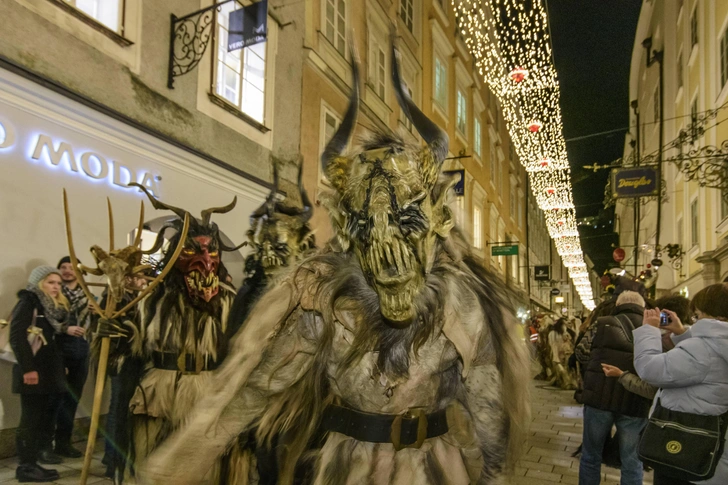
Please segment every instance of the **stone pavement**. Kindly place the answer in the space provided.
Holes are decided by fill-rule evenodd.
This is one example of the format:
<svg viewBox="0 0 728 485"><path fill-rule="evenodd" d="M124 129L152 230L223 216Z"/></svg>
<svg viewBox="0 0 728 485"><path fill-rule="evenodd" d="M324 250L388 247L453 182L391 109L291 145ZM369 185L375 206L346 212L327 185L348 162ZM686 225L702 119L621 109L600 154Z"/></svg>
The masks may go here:
<svg viewBox="0 0 728 485"><path fill-rule="evenodd" d="M579 460L571 456L581 443L583 410L573 399L573 391L563 391L549 386L543 381L532 381L531 391L532 419L529 431L529 440L524 454L518 464L515 477L509 481L509 485L533 485L537 484L552 485L556 483L567 484L578 484L578 476ZM602 466L602 485L619 485L619 470ZM644 485L652 485L652 472L645 474Z"/></svg>
<svg viewBox="0 0 728 485"><path fill-rule="evenodd" d="M578 459L570 457L582 441L582 407L573 401L573 391L564 391L548 387L544 381L532 381L532 419L529 432L529 440L525 452L516 469L516 476L509 481L509 485L529 485L578 484ZM65 459L64 464L56 466L61 476L55 483L61 485L75 485L79 483L82 459ZM98 441L90 474L88 485L101 485L112 484L111 480L103 478L105 468L101 463L103 440ZM18 483L15 479L16 458L0 459L0 485L13 485ZM603 485L619 485L619 470L603 467ZM645 474L644 485L652 485L652 473ZM82 443L75 445L83 450Z"/></svg>

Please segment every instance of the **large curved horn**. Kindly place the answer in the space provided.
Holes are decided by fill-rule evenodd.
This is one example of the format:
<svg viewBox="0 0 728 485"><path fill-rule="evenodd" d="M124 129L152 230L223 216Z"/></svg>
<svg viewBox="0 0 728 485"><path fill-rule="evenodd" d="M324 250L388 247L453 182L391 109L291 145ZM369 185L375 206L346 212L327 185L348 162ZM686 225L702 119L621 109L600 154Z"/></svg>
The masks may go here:
<svg viewBox="0 0 728 485"><path fill-rule="evenodd" d="M397 100L405 115L413 124L419 133L431 149L438 163L442 163L447 156L449 145L449 139L447 133L444 131L424 114L411 99L402 84L400 73L399 60L398 58L400 54L397 45L396 34L393 29L391 34L392 80L394 86L394 90Z"/></svg>
<svg viewBox="0 0 728 485"><path fill-rule="evenodd" d="M235 251L247 245L248 243L249 242L245 241L239 245L233 247L227 246L224 242L220 240L218 245L219 249L225 252L230 252Z"/></svg>
<svg viewBox="0 0 728 485"><path fill-rule="evenodd" d="M128 186L136 187L142 190L147 196L155 209L160 210L169 210L175 213L180 219L184 219L188 212L186 210L166 204L158 200L154 195L150 193L148 189L142 185L134 182L128 184ZM190 220L195 220L192 216Z"/></svg>
<svg viewBox="0 0 728 485"><path fill-rule="evenodd" d="M226 206L220 207L215 207L204 210L201 212L202 224L205 226L209 225L211 218L212 214L218 213L219 214L223 214L229 212L236 206L237 200L237 196L235 196L232 202Z"/></svg>
<svg viewBox="0 0 728 485"><path fill-rule="evenodd" d="M303 163L299 164L298 181L298 185L302 206L302 211L301 215L304 223L310 220L313 214L312 205L308 196L304 188L302 179L303 169Z"/></svg>
<svg viewBox="0 0 728 485"><path fill-rule="evenodd" d="M349 105L345 116L338 129L326 146L321 156L322 170L325 175L327 172L327 165L336 157L341 155L347 147L350 138L354 130L357 120L360 90L359 67L358 56L354 47L353 39L350 39L350 45L352 76L352 90L349 99Z"/></svg>
<svg viewBox="0 0 728 485"><path fill-rule="evenodd" d="M279 179L277 165L274 161L273 168L273 184L271 190L269 194L266 198L262 205L251 214L251 220L261 217L272 212L276 207L275 203L275 199L278 191Z"/></svg>
<svg viewBox="0 0 728 485"><path fill-rule="evenodd" d="M162 226L157 234L157 236L153 245L151 249L141 251L142 253L147 255L151 254L155 254L163 246L164 242L164 234L166 230L175 226L175 222L170 222L166 223Z"/></svg>

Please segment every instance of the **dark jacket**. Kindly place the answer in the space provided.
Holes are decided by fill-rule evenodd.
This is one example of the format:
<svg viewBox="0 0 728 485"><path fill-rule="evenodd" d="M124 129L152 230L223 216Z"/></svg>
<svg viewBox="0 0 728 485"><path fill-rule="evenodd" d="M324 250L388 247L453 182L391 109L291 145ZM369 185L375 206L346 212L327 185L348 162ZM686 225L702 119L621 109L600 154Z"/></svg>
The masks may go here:
<svg viewBox="0 0 728 485"><path fill-rule="evenodd" d="M590 357L585 372L582 397L583 403L594 408L634 417L648 417L651 401L626 390L616 377L606 377L600 364L605 363L636 374L633 362L634 356L634 345L631 331L641 326L644 310L640 305L627 304L618 306L610 317L600 317L596 323L597 329L591 345Z"/></svg>
<svg viewBox="0 0 728 485"><path fill-rule="evenodd" d="M88 358L89 354L89 342L83 337L76 337L64 333L56 335L58 346L65 360L76 361L82 361ZM74 292L77 290L69 290L64 286L64 294L72 305L69 313L68 326L80 326L86 328L89 315L88 306L88 301L84 294L82 298L76 298L73 302L69 296L69 292Z"/></svg>
<svg viewBox="0 0 728 485"><path fill-rule="evenodd" d="M49 394L65 392L66 386L65 369L60 351L57 346L54 329L44 316L44 308L36 295L26 290L21 290L18 294L19 300L12 313L10 327L10 343L18 363L13 367L12 393L27 394ZM34 356L28 341L28 330L32 323L34 309L37 313L35 325L42 330L47 343L40 348ZM39 377L37 385L24 385L23 380L23 374L37 370Z"/></svg>

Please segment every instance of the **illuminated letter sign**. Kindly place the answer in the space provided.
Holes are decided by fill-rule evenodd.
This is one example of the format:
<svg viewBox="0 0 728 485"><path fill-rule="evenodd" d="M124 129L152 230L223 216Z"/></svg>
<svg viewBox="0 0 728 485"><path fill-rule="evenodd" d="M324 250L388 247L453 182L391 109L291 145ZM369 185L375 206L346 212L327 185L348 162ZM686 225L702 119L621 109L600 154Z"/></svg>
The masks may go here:
<svg viewBox="0 0 728 485"><path fill-rule="evenodd" d="M612 194L614 198L644 197L658 195L657 172L655 167L646 167L637 167L617 169L612 171Z"/></svg>
<svg viewBox="0 0 728 485"><path fill-rule="evenodd" d="M9 148L13 146L15 141L15 132L13 127L8 123L4 123L0 120L0 149Z"/></svg>

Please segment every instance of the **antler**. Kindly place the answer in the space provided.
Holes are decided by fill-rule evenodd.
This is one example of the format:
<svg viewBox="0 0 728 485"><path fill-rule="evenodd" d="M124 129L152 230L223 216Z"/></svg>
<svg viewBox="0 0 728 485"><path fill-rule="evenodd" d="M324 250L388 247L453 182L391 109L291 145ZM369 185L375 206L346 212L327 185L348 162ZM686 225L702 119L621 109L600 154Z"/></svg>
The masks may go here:
<svg viewBox="0 0 728 485"><path fill-rule="evenodd" d="M147 286L145 290L141 292L130 302L120 310L116 311L111 318L116 318L123 314L139 302L155 288L165 277L174 265L184 246L189 228L190 221L190 217L189 213L185 213L184 217L184 221L180 238L176 249L172 256L161 273Z"/></svg>
<svg viewBox="0 0 728 485"><path fill-rule="evenodd" d="M138 227L135 235L134 246L141 249L142 232L143 230L145 212L144 203L142 199L140 210L140 217Z"/></svg>
<svg viewBox="0 0 728 485"><path fill-rule="evenodd" d="M212 214L217 213L223 214L231 211L236 205L237 200L237 196L235 196L232 202L226 206L220 207L215 207L206 209L201 212L202 224L206 226L209 225Z"/></svg>
<svg viewBox="0 0 728 485"><path fill-rule="evenodd" d="M112 206L109 198L107 196L107 203L109 223L109 236L110 240L109 247L109 251L114 251L114 223Z"/></svg>
<svg viewBox="0 0 728 485"><path fill-rule="evenodd" d="M65 188L63 190L63 199L66 230L69 251L69 255L77 280L89 302L94 309L99 315L103 315L104 312L96 301L94 296L89 289L83 277L74 248L72 234L68 204L67 194Z"/></svg>

